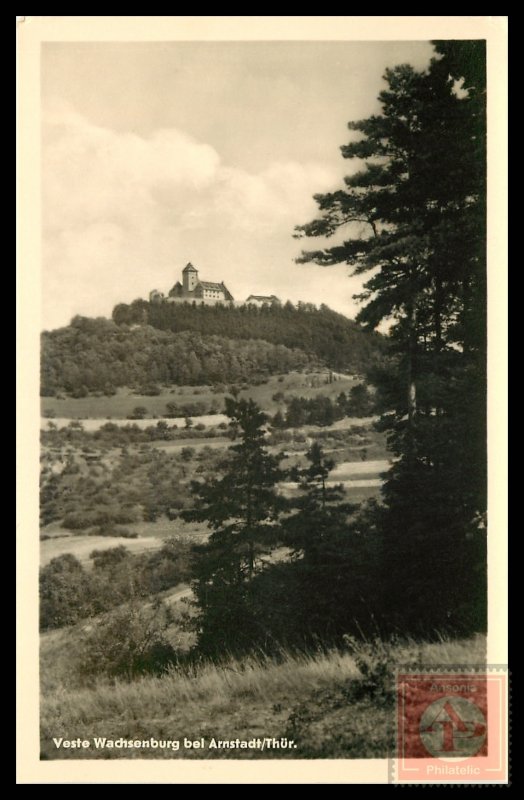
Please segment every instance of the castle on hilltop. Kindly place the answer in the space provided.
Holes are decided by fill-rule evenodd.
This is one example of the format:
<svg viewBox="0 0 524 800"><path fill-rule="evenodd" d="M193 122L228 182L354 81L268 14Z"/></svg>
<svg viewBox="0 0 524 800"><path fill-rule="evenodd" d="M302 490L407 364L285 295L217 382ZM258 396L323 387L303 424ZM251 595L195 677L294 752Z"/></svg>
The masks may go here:
<svg viewBox="0 0 524 800"><path fill-rule="evenodd" d="M224 303L238 305L243 305L243 302L235 302L233 296L223 282L218 283L200 280L198 276L198 270L189 262L182 271L182 283L178 280L166 296L156 289L150 292L149 299L152 303L170 302L170 303L195 301L200 304L213 305L219 303ZM267 304L271 305L276 304L280 305L280 300L274 295L265 296L257 295L249 295L245 303L260 306Z"/></svg>

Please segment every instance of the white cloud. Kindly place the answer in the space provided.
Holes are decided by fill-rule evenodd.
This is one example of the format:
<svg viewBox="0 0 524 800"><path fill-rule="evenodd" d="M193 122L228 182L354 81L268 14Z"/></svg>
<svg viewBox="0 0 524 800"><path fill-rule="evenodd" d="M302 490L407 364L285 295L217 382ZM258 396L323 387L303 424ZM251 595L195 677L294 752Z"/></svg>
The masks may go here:
<svg viewBox="0 0 524 800"><path fill-rule="evenodd" d="M175 129L157 130L147 137L93 125L72 108L56 103L44 115L43 157L44 239L44 321L47 328L67 323L74 313L110 315L113 304L146 295L151 288L169 289L188 259L201 267L204 278L225 281L240 300L245 292L263 289L294 298L330 302L329 289L324 297L318 294L326 285L325 271L294 266L293 258L301 248L291 237L294 225L309 220L316 211L311 194L337 186L341 177L320 163L275 162L257 174L223 164L215 149ZM339 271L330 284L335 298L350 296L347 278Z"/></svg>

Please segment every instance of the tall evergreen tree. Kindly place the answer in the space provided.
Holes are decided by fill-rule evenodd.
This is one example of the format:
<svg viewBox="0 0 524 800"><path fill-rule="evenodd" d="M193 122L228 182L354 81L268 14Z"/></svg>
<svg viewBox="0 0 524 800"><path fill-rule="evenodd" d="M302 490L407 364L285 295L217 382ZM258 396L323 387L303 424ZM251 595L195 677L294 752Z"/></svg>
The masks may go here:
<svg viewBox="0 0 524 800"><path fill-rule="evenodd" d="M298 495L290 499L288 511L283 520L284 540L291 549L291 559L274 565L254 580L251 592L257 612L259 642L266 648L274 643L302 647L320 643L325 645L340 642L345 632L357 633L369 628L375 633L375 599L371 594L376 593L378 556L376 531L367 511L346 501L344 487L329 479L335 463L326 457L320 445L314 442L306 454L307 465L290 470L289 475L297 484Z"/></svg>
<svg viewBox="0 0 524 800"><path fill-rule="evenodd" d="M483 515L486 509L485 371L486 348L485 337L485 55L483 42L436 42L437 54L426 73L404 65L386 71L387 88L380 95L382 114L348 125L360 137L341 148L344 158L360 160L363 167L345 179L345 189L315 197L322 213L319 219L297 228L297 236L330 236L343 227L349 235L346 241L331 248L304 253L299 262L313 261L327 266L343 262L352 265L354 274L372 273L359 297L364 305L357 319L372 329L387 320L396 355L389 369L374 372L384 428L396 460L386 479L381 523L384 539L384 583L388 616L422 626L480 628L485 623L485 564Z"/></svg>
<svg viewBox="0 0 524 800"><path fill-rule="evenodd" d="M226 409L235 436L240 441L229 449L229 458L220 465L223 475L204 483L193 482L192 488L198 498L195 509L184 513L184 517L189 520L205 521L212 532L207 542L196 548L194 592L199 611L196 620L199 650L206 654L216 654L226 648L232 650L246 645L253 637L253 617L249 609L248 593L250 581L263 567L262 557L273 548L279 537L278 516L284 500L276 493L276 483L280 480L279 459L267 453L264 446L265 425L268 418L252 400L238 400L227 398Z"/></svg>

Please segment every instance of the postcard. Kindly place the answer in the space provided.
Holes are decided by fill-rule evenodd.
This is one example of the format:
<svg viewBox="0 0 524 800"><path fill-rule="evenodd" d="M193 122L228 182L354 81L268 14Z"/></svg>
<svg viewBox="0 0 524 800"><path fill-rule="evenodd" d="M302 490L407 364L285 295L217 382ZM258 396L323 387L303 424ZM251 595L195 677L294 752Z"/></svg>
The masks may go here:
<svg viewBox="0 0 524 800"><path fill-rule="evenodd" d="M27 16L18 23L19 260L18 267L18 782L23 783L267 783L507 785L508 781L507 529L506 514L506 165L507 17Z"/></svg>

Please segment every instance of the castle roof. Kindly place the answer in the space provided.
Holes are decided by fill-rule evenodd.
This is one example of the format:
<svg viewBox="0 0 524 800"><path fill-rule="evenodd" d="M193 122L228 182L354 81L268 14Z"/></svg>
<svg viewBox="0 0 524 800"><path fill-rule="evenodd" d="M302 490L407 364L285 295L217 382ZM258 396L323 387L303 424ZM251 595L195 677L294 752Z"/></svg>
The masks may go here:
<svg viewBox="0 0 524 800"><path fill-rule="evenodd" d="M263 301L272 301L279 300L277 299L279 298L274 295L266 296L258 295L254 295L252 294L248 297L246 302L250 300Z"/></svg>
<svg viewBox="0 0 524 800"><path fill-rule="evenodd" d="M208 290L220 291L224 291L225 287L222 283L211 282L207 281L199 281L199 285Z"/></svg>
<svg viewBox="0 0 524 800"><path fill-rule="evenodd" d="M189 262L186 266L182 271L183 273L190 272L198 272L194 266Z"/></svg>

